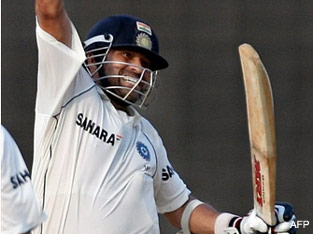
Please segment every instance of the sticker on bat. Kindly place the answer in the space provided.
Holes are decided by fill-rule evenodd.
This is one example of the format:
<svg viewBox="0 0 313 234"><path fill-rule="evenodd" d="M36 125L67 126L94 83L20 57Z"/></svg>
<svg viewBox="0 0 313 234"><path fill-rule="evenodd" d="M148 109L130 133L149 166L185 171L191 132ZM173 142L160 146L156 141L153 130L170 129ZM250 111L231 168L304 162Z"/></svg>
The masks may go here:
<svg viewBox="0 0 313 234"><path fill-rule="evenodd" d="M255 186L256 194L257 201L260 206L263 206L262 191L262 183L261 170L261 166L260 161L258 161L254 154L254 160L255 176L255 180L256 188Z"/></svg>

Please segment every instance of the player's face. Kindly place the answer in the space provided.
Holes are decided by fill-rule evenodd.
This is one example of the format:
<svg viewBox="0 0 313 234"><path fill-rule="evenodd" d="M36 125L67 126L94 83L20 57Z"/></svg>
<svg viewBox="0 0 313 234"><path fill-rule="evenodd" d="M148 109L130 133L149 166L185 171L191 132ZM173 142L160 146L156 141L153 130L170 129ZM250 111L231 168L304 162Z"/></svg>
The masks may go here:
<svg viewBox="0 0 313 234"><path fill-rule="evenodd" d="M150 81L150 72L146 71L142 74L144 68L150 68L150 60L146 58L143 54L132 50L126 49L111 49L107 57L106 61L111 61L122 62L120 63L109 63L105 64L103 68L105 75L117 75L124 76L124 78L108 78L107 82L109 86L125 87L125 89L121 88L115 89L115 93L121 97L123 97L128 94L129 90L135 86L135 90L145 92L148 86L141 82L137 86L136 84L139 78L143 75L143 80L149 83ZM136 102L140 97L140 93L133 91L128 97L127 99L132 102Z"/></svg>

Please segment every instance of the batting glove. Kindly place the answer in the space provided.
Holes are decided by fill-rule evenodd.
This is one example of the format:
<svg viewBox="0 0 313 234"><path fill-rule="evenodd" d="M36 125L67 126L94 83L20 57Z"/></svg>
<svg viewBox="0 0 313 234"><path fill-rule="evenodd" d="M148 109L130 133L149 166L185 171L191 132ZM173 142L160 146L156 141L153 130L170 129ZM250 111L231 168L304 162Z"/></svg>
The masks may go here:
<svg viewBox="0 0 313 234"><path fill-rule="evenodd" d="M294 212L293 206L291 204L284 202L277 202L275 206L275 211L277 220L277 224L273 227L271 227L273 233L288 234L286 233L294 234L296 233L296 229L292 224L295 220L296 218Z"/></svg>
<svg viewBox="0 0 313 234"><path fill-rule="evenodd" d="M275 226L270 226L266 224L263 220L256 215L256 211L252 210L247 216L241 217L233 217L229 223L229 227L223 230L225 234L254 234L258 233L279 234L295 234L296 232L295 227L292 227L292 223L295 219L293 208L289 203L285 203L279 202L281 203L276 203L275 207L275 211L277 223Z"/></svg>

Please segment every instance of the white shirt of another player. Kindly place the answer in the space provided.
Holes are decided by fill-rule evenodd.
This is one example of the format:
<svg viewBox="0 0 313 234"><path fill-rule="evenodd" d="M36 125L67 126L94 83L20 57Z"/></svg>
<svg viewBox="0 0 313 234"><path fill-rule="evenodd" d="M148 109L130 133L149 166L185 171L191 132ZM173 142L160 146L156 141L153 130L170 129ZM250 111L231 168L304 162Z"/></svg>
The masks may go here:
<svg viewBox="0 0 313 234"><path fill-rule="evenodd" d="M30 178L30 174L27 168L20 152L14 140L5 128L1 124L1 234L18 234L27 232L34 228L44 221L46 217L44 213L40 207L33 188Z"/></svg>
<svg viewBox="0 0 313 234"><path fill-rule="evenodd" d="M138 114L135 109L129 108L133 115L129 116L124 112L116 110L104 93L97 86L82 66L85 56L81 42L74 26L72 26L72 45L71 49L56 40L37 25L36 33L39 54L38 85L36 104L35 137L35 151L33 169L33 180L39 197L49 218L42 226L42 234L83 234L87 233L98 234L145 233L154 234L159 233L159 225L157 212L163 213L175 210L184 204L188 199L190 192L169 163L165 149L159 135L149 122Z"/></svg>

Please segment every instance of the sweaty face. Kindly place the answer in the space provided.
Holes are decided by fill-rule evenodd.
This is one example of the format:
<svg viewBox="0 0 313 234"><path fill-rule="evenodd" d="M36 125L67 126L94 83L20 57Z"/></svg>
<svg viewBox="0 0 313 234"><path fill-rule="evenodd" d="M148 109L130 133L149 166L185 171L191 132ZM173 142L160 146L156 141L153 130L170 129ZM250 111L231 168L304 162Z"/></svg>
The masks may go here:
<svg viewBox="0 0 313 234"><path fill-rule="evenodd" d="M151 67L150 61L141 53L134 51L126 49L111 49L107 57L106 62L103 67L105 76L118 75L115 77L109 77L106 82L107 82L108 86L116 86L114 93L123 98L126 97L127 100L134 103L141 97L141 93L144 93L148 88L148 84L151 78L151 72L143 69ZM114 61L116 63L110 63L110 61Z"/></svg>

